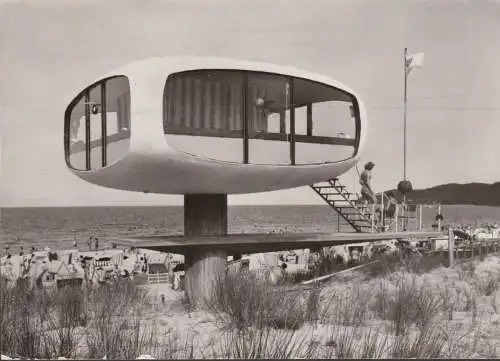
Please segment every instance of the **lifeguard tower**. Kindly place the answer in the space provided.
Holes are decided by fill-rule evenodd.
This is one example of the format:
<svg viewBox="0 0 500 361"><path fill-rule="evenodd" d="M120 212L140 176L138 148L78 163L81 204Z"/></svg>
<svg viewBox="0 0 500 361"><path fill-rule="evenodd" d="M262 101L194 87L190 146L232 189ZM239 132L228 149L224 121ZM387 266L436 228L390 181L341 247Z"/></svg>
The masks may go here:
<svg viewBox="0 0 500 361"><path fill-rule="evenodd" d="M75 175L89 182L105 187L139 192L184 195L184 236L143 237L126 243L138 247L185 254L187 296L194 305L211 294L214 280L225 272L227 254L306 248L401 237L407 234L321 234L277 235L257 234L227 235L227 195L268 191L310 185L326 180L333 186L336 178L350 169L357 163L365 145L368 128L364 106L360 98L346 86L325 76L278 65L220 58L169 57L148 59L127 65L102 77L79 93L67 107L65 115L65 153L67 166Z"/></svg>

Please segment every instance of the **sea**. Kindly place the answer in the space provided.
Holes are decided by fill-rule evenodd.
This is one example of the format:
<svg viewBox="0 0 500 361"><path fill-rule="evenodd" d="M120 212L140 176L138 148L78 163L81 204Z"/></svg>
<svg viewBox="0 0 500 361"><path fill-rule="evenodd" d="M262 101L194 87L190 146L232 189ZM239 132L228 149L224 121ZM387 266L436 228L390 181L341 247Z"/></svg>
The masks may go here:
<svg viewBox="0 0 500 361"><path fill-rule="evenodd" d="M147 206L117 207L61 207L1 208L1 227L0 244L3 249L8 244L12 253L24 246L25 250L29 247L59 249L71 248L75 239L79 246L86 245L90 236L98 237L101 244L105 246L116 240L137 236L156 235L183 235L183 206L151 207ZM228 233L260 233L283 232L289 233L302 232L348 232L353 230L346 224L338 221L337 213L325 205L275 205L271 206L230 206L228 210ZM443 224L480 226L486 224L500 224L500 207L495 207L464 205L443 205L441 211L444 218ZM423 208L423 225L425 229L430 229L437 213L437 206Z"/></svg>

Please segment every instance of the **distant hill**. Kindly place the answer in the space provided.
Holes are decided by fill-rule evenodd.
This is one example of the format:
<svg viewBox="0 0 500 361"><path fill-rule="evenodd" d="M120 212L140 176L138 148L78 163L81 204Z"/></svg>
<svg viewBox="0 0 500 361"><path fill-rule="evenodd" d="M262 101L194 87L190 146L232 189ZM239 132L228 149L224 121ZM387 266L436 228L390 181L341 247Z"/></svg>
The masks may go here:
<svg viewBox="0 0 500 361"><path fill-rule="evenodd" d="M492 184L478 183L473 183L463 184L453 183L441 185L425 189L417 189L408 194L407 199L413 203L427 204L428 203L455 204L460 204L464 205L469 204L473 205L500 206L500 181ZM397 191L395 191L398 199L402 199L402 195Z"/></svg>

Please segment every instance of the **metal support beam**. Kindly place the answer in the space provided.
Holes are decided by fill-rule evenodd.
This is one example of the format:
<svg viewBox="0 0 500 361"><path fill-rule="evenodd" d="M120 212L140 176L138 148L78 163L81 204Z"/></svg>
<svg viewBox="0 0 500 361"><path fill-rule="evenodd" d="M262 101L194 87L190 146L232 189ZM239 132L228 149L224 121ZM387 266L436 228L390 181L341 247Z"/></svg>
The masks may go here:
<svg viewBox="0 0 500 361"><path fill-rule="evenodd" d="M86 165L86 170L90 170L91 168L91 120L90 109L91 105L89 104L90 102L90 96L89 91L88 89L85 93L85 101L84 99L85 105L85 143Z"/></svg>
<svg viewBox="0 0 500 361"><path fill-rule="evenodd" d="M102 138L101 142L102 150L102 165L104 168L107 164L107 114L106 91L106 82L101 83L101 134Z"/></svg>

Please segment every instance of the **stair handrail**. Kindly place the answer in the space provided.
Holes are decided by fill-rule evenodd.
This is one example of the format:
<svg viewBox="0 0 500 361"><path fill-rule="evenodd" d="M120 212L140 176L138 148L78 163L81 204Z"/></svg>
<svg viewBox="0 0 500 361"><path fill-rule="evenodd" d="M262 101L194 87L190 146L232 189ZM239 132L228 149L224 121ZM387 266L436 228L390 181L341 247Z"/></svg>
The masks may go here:
<svg viewBox="0 0 500 361"><path fill-rule="evenodd" d="M365 221L369 221L369 219L361 214L361 210L358 209L351 199L343 194L342 189L339 190L339 186L335 184L338 180L338 178L331 178L326 181L330 187L334 188L344 199L347 202L354 208L358 210L359 214L362 216ZM345 214L343 214L335 205L331 205L343 219L359 232L362 231L357 224ZM317 190L315 184L311 185L313 190L325 200L328 202L328 199ZM341 187L344 188L346 187Z"/></svg>
<svg viewBox="0 0 500 361"><path fill-rule="evenodd" d="M384 192L375 193L375 203L373 203L371 207L367 205L360 206L361 197L358 192L346 194L344 190L346 187L339 183L337 177L331 178L326 181L351 207L357 211L356 213L357 219L351 219L333 204L329 201L328 197L322 194L316 187L323 188L312 184L311 186L316 193L329 203L331 207L335 209L339 214L345 220L359 232L361 231L362 227L370 227L372 232L383 230L386 231L387 227L385 224L385 209L384 205L389 202L389 196ZM378 221L376 216L377 208L380 213L380 218ZM349 194L354 195L354 197L350 197ZM364 225L357 223L359 222L364 223Z"/></svg>
<svg viewBox="0 0 500 361"><path fill-rule="evenodd" d="M367 214L369 214L369 212L362 211L362 210L358 208L358 204L357 203L359 200L359 193L356 192L356 198L351 200L345 197L344 198L351 206L358 210L360 216L364 218L367 222L371 222L372 219L369 215L367 218ZM338 178L333 178L328 180L328 181L332 187L337 188L338 186L334 185L335 181L338 181ZM342 195L342 191L338 191L340 192L338 193Z"/></svg>
<svg viewBox="0 0 500 361"><path fill-rule="evenodd" d="M378 206L381 213L381 219L382 227L385 228L384 223L385 214L384 209L384 198L388 203L389 198L385 192L381 192L381 201L379 205L378 198L375 193L375 202L372 206L370 212L361 211L358 207L358 203L360 199L359 193L354 193L356 196L354 200L345 199L360 212L360 216L362 216L366 221L370 222L371 226L372 234L375 229L379 229L381 225L380 224L376 225L374 223L375 219L375 215L377 207ZM329 183L334 187L336 186L330 181L334 181L336 178L329 180ZM359 171L356 167L356 169L359 174Z"/></svg>

